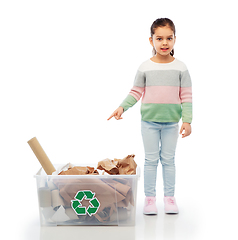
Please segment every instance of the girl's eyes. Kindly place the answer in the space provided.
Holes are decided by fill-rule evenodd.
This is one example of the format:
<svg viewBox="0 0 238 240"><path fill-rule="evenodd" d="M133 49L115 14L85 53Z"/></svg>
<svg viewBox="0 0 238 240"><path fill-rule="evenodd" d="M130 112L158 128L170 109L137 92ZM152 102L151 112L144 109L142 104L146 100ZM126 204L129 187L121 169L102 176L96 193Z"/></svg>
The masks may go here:
<svg viewBox="0 0 238 240"><path fill-rule="evenodd" d="M162 41L164 39L160 38L157 38L157 40ZM171 38L166 39L170 41L173 39Z"/></svg>

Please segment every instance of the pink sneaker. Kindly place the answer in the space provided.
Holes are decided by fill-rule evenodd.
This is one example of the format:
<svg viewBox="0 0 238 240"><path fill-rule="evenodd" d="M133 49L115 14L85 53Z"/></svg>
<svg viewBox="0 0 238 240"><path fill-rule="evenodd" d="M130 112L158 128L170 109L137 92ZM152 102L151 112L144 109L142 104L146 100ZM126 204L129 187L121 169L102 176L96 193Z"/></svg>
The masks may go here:
<svg viewBox="0 0 238 240"><path fill-rule="evenodd" d="M165 213L174 213L174 214L179 212L176 202L175 197L164 197L164 205Z"/></svg>
<svg viewBox="0 0 238 240"><path fill-rule="evenodd" d="M147 215L148 213L148 215L157 214L156 199L156 197L146 197L145 199L145 203L143 213Z"/></svg>

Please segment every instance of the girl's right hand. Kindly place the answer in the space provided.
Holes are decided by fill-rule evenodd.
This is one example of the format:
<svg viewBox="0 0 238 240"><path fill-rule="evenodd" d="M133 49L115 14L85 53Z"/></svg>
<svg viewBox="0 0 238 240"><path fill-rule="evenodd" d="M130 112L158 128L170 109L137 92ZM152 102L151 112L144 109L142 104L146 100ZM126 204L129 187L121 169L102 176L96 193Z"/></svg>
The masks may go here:
<svg viewBox="0 0 238 240"><path fill-rule="evenodd" d="M107 120L109 120L113 117L115 117L116 120L124 119L120 116L123 114L124 110L122 107L118 107L111 115Z"/></svg>

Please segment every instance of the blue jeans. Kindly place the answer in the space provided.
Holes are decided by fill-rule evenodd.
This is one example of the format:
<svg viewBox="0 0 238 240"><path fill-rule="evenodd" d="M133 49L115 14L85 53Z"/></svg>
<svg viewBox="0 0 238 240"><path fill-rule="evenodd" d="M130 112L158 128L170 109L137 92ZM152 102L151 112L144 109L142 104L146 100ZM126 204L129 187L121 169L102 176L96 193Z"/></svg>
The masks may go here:
<svg viewBox="0 0 238 240"><path fill-rule="evenodd" d="M151 122L141 121L141 129L145 152L144 177L144 188L145 196L156 196L156 188L157 168L159 159L162 165L163 178L164 188L164 196L174 196L175 182L175 165L174 161L175 153L179 132L179 128L178 123L170 122L165 123L155 122Z"/></svg>

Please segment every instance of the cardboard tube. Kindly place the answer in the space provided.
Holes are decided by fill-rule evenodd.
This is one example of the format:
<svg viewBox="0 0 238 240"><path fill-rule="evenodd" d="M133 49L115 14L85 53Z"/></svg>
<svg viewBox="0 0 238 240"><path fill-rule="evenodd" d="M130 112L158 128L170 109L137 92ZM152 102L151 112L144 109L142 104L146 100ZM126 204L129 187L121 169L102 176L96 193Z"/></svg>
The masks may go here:
<svg viewBox="0 0 238 240"><path fill-rule="evenodd" d="M52 175L53 172L56 171L54 167L49 159L41 146L38 141L36 137L35 137L28 141L28 143L29 145L39 161L45 171L47 175Z"/></svg>
<svg viewBox="0 0 238 240"><path fill-rule="evenodd" d="M64 206L64 202L62 197L60 196L59 191L58 189L54 190L50 193L52 194L51 197L52 201L52 205L54 210L58 209L61 205Z"/></svg>
<svg viewBox="0 0 238 240"><path fill-rule="evenodd" d="M50 207L51 205L52 200L51 199L51 192L49 188L45 187L41 188L40 187L38 191L39 203L40 207Z"/></svg>

